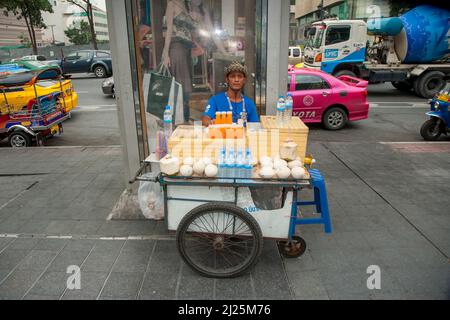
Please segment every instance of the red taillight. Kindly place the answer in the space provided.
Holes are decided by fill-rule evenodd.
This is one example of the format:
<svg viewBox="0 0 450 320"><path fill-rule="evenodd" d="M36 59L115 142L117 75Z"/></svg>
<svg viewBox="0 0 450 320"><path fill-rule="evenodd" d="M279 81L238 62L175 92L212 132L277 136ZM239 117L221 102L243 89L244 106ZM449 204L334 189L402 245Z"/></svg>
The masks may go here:
<svg viewBox="0 0 450 320"><path fill-rule="evenodd" d="M316 55L315 58L315 62L322 62L322 53L320 53Z"/></svg>
<svg viewBox="0 0 450 320"><path fill-rule="evenodd" d="M367 90L365 90L362 92L364 97L367 97L368 93L367 94Z"/></svg>

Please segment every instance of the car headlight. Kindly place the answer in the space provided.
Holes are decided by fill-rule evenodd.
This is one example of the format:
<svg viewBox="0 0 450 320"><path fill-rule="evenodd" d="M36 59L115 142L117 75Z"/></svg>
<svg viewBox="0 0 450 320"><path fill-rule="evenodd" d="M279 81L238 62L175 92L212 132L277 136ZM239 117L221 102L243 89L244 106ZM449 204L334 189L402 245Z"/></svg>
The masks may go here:
<svg viewBox="0 0 450 320"><path fill-rule="evenodd" d="M434 104L434 107L437 112L440 108L440 104L437 100Z"/></svg>

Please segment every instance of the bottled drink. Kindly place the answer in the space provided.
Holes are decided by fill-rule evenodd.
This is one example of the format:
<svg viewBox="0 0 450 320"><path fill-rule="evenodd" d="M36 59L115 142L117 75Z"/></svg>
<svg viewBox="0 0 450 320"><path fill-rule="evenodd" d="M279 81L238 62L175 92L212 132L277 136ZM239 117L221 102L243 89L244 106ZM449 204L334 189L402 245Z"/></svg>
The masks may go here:
<svg viewBox="0 0 450 320"><path fill-rule="evenodd" d="M236 160L235 155L234 148L230 148L229 152L226 159L226 177L228 178L234 178L236 177L235 172ZM230 179L228 179L229 183L233 181Z"/></svg>
<svg viewBox="0 0 450 320"><path fill-rule="evenodd" d="M236 177L240 178L244 178L245 165L246 163L244 154L242 149L240 149L237 154L236 159Z"/></svg>
<svg viewBox="0 0 450 320"><path fill-rule="evenodd" d="M222 122L222 113L220 112L216 112L216 117L215 124L221 124Z"/></svg>
<svg viewBox="0 0 450 320"><path fill-rule="evenodd" d="M227 119L226 124L232 124L233 120L232 119L232 113L233 112L230 111L226 112L226 117Z"/></svg>
<svg viewBox="0 0 450 320"><path fill-rule="evenodd" d="M251 150L248 148L246 151L245 161L244 170L244 177L248 179L251 179L252 177L252 173L253 167L252 163L253 161L251 153Z"/></svg>
<svg viewBox="0 0 450 320"><path fill-rule="evenodd" d="M225 177L226 165L225 161L226 157L226 152L225 148L222 148L220 151L218 159L218 175L216 175L220 178L224 178ZM219 182L224 182L227 180L225 179L219 179Z"/></svg>
<svg viewBox="0 0 450 320"><path fill-rule="evenodd" d="M289 124L292 118L293 104L293 99L291 93L288 93L285 102L285 111L284 122L287 124Z"/></svg>
<svg viewBox="0 0 450 320"><path fill-rule="evenodd" d="M276 119L278 126L282 127L284 123L284 119L285 105L284 97L280 95L277 104L277 110Z"/></svg>
<svg viewBox="0 0 450 320"><path fill-rule="evenodd" d="M172 116L169 105L168 104L165 108L164 115L163 113L164 132L166 139L169 139L172 134Z"/></svg>

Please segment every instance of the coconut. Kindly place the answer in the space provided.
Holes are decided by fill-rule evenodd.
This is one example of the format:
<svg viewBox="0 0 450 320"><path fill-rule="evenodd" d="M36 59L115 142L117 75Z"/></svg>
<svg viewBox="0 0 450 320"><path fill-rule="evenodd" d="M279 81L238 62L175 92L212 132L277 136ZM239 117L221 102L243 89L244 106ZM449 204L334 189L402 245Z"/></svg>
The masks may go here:
<svg viewBox="0 0 450 320"><path fill-rule="evenodd" d="M205 169L205 175L208 177L215 177L217 175L218 171L218 169L216 165L212 164L208 164Z"/></svg>
<svg viewBox="0 0 450 320"><path fill-rule="evenodd" d="M294 167L291 171L293 178L298 179L303 179L305 177L306 173L306 172L305 168L301 167Z"/></svg>
<svg viewBox="0 0 450 320"><path fill-rule="evenodd" d="M193 168L191 166L187 165L182 165L180 168L180 175L185 177L189 177L192 176L193 170Z"/></svg>

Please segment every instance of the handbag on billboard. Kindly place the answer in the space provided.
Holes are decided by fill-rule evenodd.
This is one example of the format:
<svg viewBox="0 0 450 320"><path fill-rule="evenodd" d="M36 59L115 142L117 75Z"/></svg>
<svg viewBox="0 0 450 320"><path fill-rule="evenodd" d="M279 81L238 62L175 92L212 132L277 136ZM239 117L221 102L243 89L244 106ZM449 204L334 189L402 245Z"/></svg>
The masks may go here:
<svg viewBox="0 0 450 320"><path fill-rule="evenodd" d="M173 94L175 85L175 79L170 73L169 69L162 63L158 68L156 72L149 73L147 98L145 102L146 104L146 112L150 113L158 118L162 120L165 106L169 104L171 93Z"/></svg>

